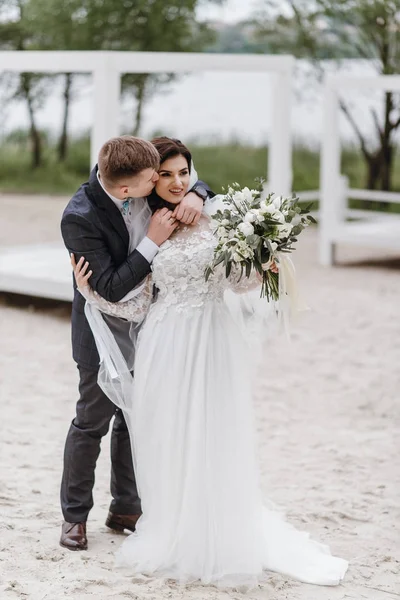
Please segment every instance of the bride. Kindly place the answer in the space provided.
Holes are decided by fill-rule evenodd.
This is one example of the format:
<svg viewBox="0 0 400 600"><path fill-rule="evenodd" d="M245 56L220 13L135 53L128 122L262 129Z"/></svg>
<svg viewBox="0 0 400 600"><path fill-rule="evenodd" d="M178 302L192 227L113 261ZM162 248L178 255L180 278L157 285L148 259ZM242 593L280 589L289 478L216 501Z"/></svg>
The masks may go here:
<svg viewBox="0 0 400 600"><path fill-rule="evenodd" d="M266 505L261 495L255 449L249 353L242 332L224 301L224 293L228 288L236 293L245 293L255 283L234 273L227 280L223 269L219 270L206 282L204 276L205 267L211 262L216 242L212 229L212 216L218 202L206 201L202 218L196 226L179 228L172 238L164 243L153 262L152 273L138 289L134 299L115 304L105 301L88 287L88 264L81 261L74 269L78 287L87 299L86 313L94 334L101 359L99 383L114 402L123 409L131 436L131 443L143 514L137 522L136 531L123 542L117 554L117 563L144 574L175 579L184 583L194 580L224 586L254 586L268 570L278 572L301 581L321 585L338 585L347 571L347 560L331 556L328 548L293 527L276 511ZM192 162L189 150L177 140L159 138L152 141L160 153L161 165L155 193L171 205L179 204L188 189ZM109 313L131 321L131 344L137 346L132 379L131 349L123 348L109 330L101 313ZM156 300L152 301L153 285L158 289ZM139 334L137 323L142 322Z"/></svg>

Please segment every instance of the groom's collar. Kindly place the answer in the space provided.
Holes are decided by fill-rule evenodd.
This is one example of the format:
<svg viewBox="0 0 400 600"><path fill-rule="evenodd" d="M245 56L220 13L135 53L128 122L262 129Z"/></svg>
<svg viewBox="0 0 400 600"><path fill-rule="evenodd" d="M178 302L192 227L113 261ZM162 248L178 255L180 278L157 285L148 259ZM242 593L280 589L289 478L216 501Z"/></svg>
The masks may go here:
<svg viewBox="0 0 400 600"><path fill-rule="evenodd" d="M120 200L111 195L104 187L98 176L98 167L97 163L92 170L89 177L89 188L92 198L97 206L113 214L115 207L120 213L123 201L124 200Z"/></svg>
<svg viewBox="0 0 400 600"><path fill-rule="evenodd" d="M104 210L108 219L113 225L116 230L119 234L128 248L129 242L129 235L123 218L120 210L109 195L102 186L97 176L98 166L96 165L92 170L90 174L88 195L98 208Z"/></svg>
<svg viewBox="0 0 400 600"><path fill-rule="evenodd" d="M98 169L96 175L100 185L103 190L107 195L113 202L117 207L120 210L124 201L113 196L104 186L101 180L99 171Z"/></svg>

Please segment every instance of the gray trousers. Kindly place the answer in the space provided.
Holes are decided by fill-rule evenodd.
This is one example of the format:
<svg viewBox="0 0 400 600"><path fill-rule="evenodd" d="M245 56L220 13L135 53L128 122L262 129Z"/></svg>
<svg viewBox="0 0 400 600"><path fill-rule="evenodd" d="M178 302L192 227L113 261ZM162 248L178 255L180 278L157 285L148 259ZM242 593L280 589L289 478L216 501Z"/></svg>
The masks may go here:
<svg viewBox="0 0 400 600"><path fill-rule="evenodd" d="M79 389L80 397L77 403L76 416L72 422L67 436L64 453L64 468L61 486L61 506L65 521L73 523L86 522L89 512L93 506L93 498L92 491L94 486L96 461L100 453L101 438L108 432L111 419L115 415L111 438L111 489L112 501L109 509L116 514L141 514L141 508L133 468L131 448L128 430L122 413L103 392L97 383L98 372L78 367L80 375Z"/></svg>

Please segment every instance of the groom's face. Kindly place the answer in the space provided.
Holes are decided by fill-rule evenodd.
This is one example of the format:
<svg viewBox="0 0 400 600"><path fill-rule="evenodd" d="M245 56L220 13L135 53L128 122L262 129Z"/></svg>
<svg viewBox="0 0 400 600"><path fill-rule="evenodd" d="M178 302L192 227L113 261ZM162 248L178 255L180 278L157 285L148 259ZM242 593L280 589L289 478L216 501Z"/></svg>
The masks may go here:
<svg viewBox="0 0 400 600"><path fill-rule="evenodd" d="M119 185L119 191L118 195L122 200L130 197L136 198L148 196L152 191L159 178L157 171L151 168L147 168L134 176L125 178Z"/></svg>
<svg viewBox="0 0 400 600"><path fill-rule="evenodd" d="M108 186L107 189L111 194L120 200L125 200L128 198L142 198L151 194L155 185L158 180L158 172L154 169L146 169L131 177L125 177L113 186Z"/></svg>

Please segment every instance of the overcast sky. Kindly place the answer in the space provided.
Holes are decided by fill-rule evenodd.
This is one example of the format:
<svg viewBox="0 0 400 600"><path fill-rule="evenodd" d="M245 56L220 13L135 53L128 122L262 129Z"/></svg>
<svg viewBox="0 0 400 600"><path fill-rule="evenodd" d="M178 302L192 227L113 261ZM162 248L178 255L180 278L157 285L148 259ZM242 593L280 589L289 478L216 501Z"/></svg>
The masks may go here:
<svg viewBox="0 0 400 600"><path fill-rule="evenodd" d="M234 22L245 19L251 16L256 8L262 4L261 0L225 0L223 6L219 6L215 4L204 2L204 5L198 9L198 15L200 19L206 19L219 20L229 22Z"/></svg>

